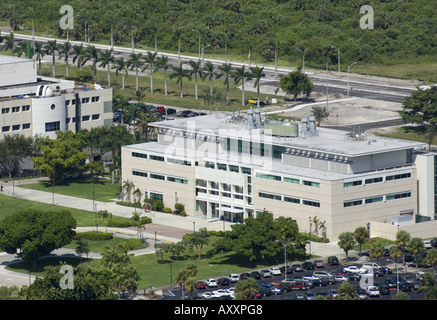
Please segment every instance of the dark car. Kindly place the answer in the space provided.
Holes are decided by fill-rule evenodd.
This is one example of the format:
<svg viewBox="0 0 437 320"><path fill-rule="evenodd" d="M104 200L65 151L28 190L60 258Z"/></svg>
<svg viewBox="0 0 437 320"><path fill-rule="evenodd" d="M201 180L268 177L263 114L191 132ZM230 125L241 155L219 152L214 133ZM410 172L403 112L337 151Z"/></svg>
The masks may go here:
<svg viewBox="0 0 437 320"><path fill-rule="evenodd" d="M397 282L395 278L388 278L385 280L385 284L390 288L396 288L397 284Z"/></svg>
<svg viewBox="0 0 437 320"><path fill-rule="evenodd" d="M265 297L271 295L271 290L264 286L259 286L259 289L258 294L260 294L260 295Z"/></svg>
<svg viewBox="0 0 437 320"><path fill-rule="evenodd" d="M280 270L284 275L285 273L285 269L286 271L287 274L292 274L293 272L292 268L289 266L285 266L287 267L282 266L280 269Z"/></svg>
<svg viewBox="0 0 437 320"><path fill-rule="evenodd" d="M314 264L311 262L307 261L302 263L302 267L306 270L314 270Z"/></svg>
<svg viewBox="0 0 437 320"><path fill-rule="evenodd" d="M240 280L244 280L249 278L250 276L250 274L248 273L241 273L239 277Z"/></svg>
<svg viewBox="0 0 437 320"><path fill-rule="evenodd" d="M303 268L301 264L293 264L291 267L294 272L302 272L303 270Z"/></svg>
<svg viewBox="0 0 437 320"><path fill-rule="evenodd" d="M325 267L324 262L321 260L315 260L314 262L314 266L317 268L321 268Z"/></svg>
<svg viewBox="0 0 437 320"><path fill-rule="evenodd" d="M250 277L254 278L255 279L261 279L261 274L257 271L254 271L250 272Z"/></svg>
<svg viewBox="0 0 437 320"><path fill-rule="evenodd" d="M182 110L178 112L177 113L176 115L180 117L189 117L189 115L193 112L190 110Z"/></svg>
<svg viewBox="0 0 437 320"><path fill-rule="evenodd" d="M393 270L385 266L383 267L381 267L380 270L382 273L387 274L392 274Z"/></svg>
<svg viewBox="0 0 437 320"><path fill-rule="evenodd" d="M338 265L339 263L339 261L337 257L335 256L329 256L328 259L328 263L331 265Z"/></svg>
<svg viewBox="0 0 437 320"><path fill-rule="evenodd" d="M229 286L230 284L230 279L228 278L224 278L226 277L217 279L217 284L221 286Z"/></svg>
<svg viewBox="0 0 437 320"><path fill-rule="evenodd" d="M346 273L345 275L348 280L351 281L359 281L361 278L362 277L358 274L352 273Z"/></svg>
<svg viewBox="0 0 437 320"><path fill-rule="evenodd" d="M171 108L167 108L166 111L166 112L168 115L172 114L176 114L177 113L175 109Z"/></svg>
<svg viewBox="0 0 437 320"><path fill-rule="evenodd" d="M383 286L380 286L379 291L381 295L390 295L390 290L389 286L385 285L381 285Z"/></svg>
<svg viewBox="0 0 437 320"><path fill-rule="evenodd" d="M411 291L412 289L411 284L407 282L404 282L400 284L399 289L403 291Z"/></svg>

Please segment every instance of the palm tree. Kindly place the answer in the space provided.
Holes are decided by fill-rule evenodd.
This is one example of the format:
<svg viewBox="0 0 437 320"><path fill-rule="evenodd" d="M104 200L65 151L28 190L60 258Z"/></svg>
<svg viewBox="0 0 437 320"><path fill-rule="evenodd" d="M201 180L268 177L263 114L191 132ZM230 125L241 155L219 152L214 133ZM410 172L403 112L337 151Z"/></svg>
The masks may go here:
<svg viewBox="0 0 437 320"><path fill-rule="evenodd" d="M14 34L12 31L5 39L5 43L3 47L4 50L10 50L13 55L14 52L14 47L15 49L14 40Z"/></svg>
<svg viewBox="0 0 437 320"><path fill-rule="evenodd" d="M201 62L199 59L197 62L190 59L189 64L191 68L190 75L193 76L194 74L195 82L195 98L197 101L198 97L198 92L197 79L199 76L202 80L203 78L203 71L201 66Z"/></svg>
<svg viewBox="0 0 437 320"><path fill-rule="evenodd" d="M28 46L27 41L20 41L16 47L15 46L14 52L17 53L17 57L18 55L20 58L23 53L25 57L26 56L28 48L26 47Z"/></svg>
<svg viewBox="0 0 437 320"><path fill-rule="evenodd" d="M85 50L82 43L79 47L79 45L74 45L72 49L73 60L71 61L75 64L77 60L77 66L80 70L82 67L82 63L84 58L85 52Z"/></svg>
<svg viewBox="0 0 437 320"><path fill-rule="evenodd" d="M369 233L366 227L357 227L354 232L354 237L355 241L359 244L359 255L361 255L361 251L362 245L363 244L367 241L369 237Z"/></svg>
<svg viewBox="0 0 437 320"><path fill-rule="evenodd" d="M138 77L139 69L143 66L143 62L142 59L143 55L140 53L134 54L136 53L131 53L129 56L128 62L127 66L131 69L129 70L135 70L136 74L136 90L138 90Z"/></svg>
<svg viewBox="0 0 437 320"><path fill-rule="evenodd" d="M300 44L294 49L301 54L302 58L302 73L305 73L305 55L306 55L308 51L308 47L307 49L304 44Z"/></svg>
<svg viewBox="0 0 437 320"><path fill-rule="evenodd" d="M252 77L253 78L255 79L254 86L255 87L257 87L257 107L261 106L260 105L260 79L263 77L265 77L265 73L263 71L264 67L255 66L257 67L253 68L249 68L251 69Z"/></svg>
<svg viewBox="0 0 437 320"><path fill-rule="evenodd" d="M405 230L401 230L397 232L396 237L396 245L399 247L401 247L401 250L403 258L403 265L405 265L405 248L406 248L408 243L411 239L411 238L410 234L406 231Z"/></svg>
<svg viewBox="0 0 437 320"><path fill-rule="evenodd" d="M56 59L55 60L56 51L58 51L58 47L56 39L52 41L48 41L47 45L45 45L45 53L49 55L52 55L52 61L53 73L53 77L57 76L56 75L55 69L55 65Z"/></svg>
<svg viewBox="0 0 437 320"><path fill-rule="evenodd" d="M173 73L170 74L170 79L172 79L176 78L176 83L180 83L180 97L183 98L183 78L187 78L187 79L191 80L191 76L188 70L184 70L181 63L179 66L173 66L172 69L173 69Z"/></svg>
<svg viewBox="0 0 437 320"><path fill-rule="evenodd" d="M166 72L170 66L168 62L168 56L162 56L157 58L157 69L163 69L164 71L164 83L165 89L164 87L165 95L166 96L168 95L167 88L167 72Z"/></svg>
<svg viewBox="0 0 437 320"><path fill-rule="evenodd" d="M59 46L59 52L58 50L59 55L59 59L60 58L64 57L64 60L66 64L66 76L70 75L69 74L69 55L71 52L71 45L69 41L68 41Z"/></svg>
<svg viewBox="0 0 437 320"><path fill-rule="evenodd" d="M36 59L37 62L38 60L38 73L41 74L41 70L42 56L43 58L45 54L43 46L41 42L35 42L33 53Z"/></svg>
<svg viewBox="0 0 437 320"><path fill-rule="evenodd" d="M216 73L215 74L215 69L213 64L209 61L207 61L204 66L203 68L204 76L203 80L204 79L208 78L210 82L210 91L211 97L213 94L213 83L212 81Z"/></svg>
<svg viewBox="0 0 437 320"><path fill-rule="evenodd" d="M216 78L220 78L220 77L224 76L224 85L226 85L226 102L229 103L229 83L230 85L229 79L231 75L232 71L232 67L231 63L224 63L218 67L218 70L221 72L216 75Z"/></svg>
<svg viewBox="0 0 437 320"><path fill-rule="evenodd" d="M113 112L119 110L117 109L121 109L121 123L123 126L124 122L125 109L130 106L129 102L129 98L127 98L124 96L120 94L116 94L113 100Z"/></svg>
<svg viewBox="0 0 437 320"><path fill-rule="evenodd" d="M242 67L234 69L232 76L234 80L235 84L239 84L241 81L242 95L242 106L245 106L245 88L244 88L246 80L251 80L251 78L252 74L248 71L246 71L244 64Z"/></svg>
<svg viewBox="0 0 437 320"><path fill-rule="evenodd" d="M157 64L157 59L156 61L157 56L157 52L153 52L153 53L149 51L145 57L144 58L145 66L143 70L143 71L148 67L150 71L151 94L152 92L153 94L153 78L154 68Z"/></svg>
<svg viewBox="0 0 437 320"><path fill-rule="evenodd" d="M97 64L99 60L100 50L95 47L96 46L90 45L85 50L84 54L84 58L82 62L83 66L88 60L92 60L92 65L94 73L94 81L96 81L96 78Z"/></svg>
<svg viewBox="0 0 437 320"><path fill-rule="evenodd" d="M107 67L108 87L110 87L110 63L113 63L114 61L114 57L113 50L111 47L111 49L99 52L99 58L100 64L99 66L104 68Z"/></svg>
<svg viewBox="0 0 437 320"><path fill-rule="evenodd" d="M121 72L122 74L122 88L124 91L125 87L125 77L129 76L128 75L128 69L127 64L124 58L125 57L119 57L114 60L114 64L113 69L117 70L116 71L116 75L118 78L118 73Z"/></svg>

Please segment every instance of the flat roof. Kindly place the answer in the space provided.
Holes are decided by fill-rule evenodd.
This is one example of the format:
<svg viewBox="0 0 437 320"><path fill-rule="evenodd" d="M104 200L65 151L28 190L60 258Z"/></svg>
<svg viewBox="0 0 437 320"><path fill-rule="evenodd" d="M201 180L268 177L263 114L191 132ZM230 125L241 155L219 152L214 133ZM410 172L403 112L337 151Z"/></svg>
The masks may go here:
<svg viewBox="0 0 437 320"><path fill-rule="evenodd" d="M13 63L28 62L33 60L25 58L19 57L6 55L0 54L0 64L8 64Z"/></svg>
<svg viewBox="0 0 437 320"><path fill-rule="evenodd" d="M247 139L264 135L264 143L268 142L273 144L290 148L290 152L294 148L301 150L319 152L350 157L355 157L379 153L410 149L424 150L427 144L419 142L388 138L364 133L356 133L321 127L317 127L318 135L313 137L300 136L302 125L298 123L298 128L299 136L295 137L278 137L269 135L262 129L248 129L246 126L245 118L239 117L240 121L233 121L232 113L216 113L218 114L200 116L189 118L177 118L174 120L170 120L151 123L150 126L171 130L182 130L187 132L204 133L205 135L212 134L223 137Z"/></svg>

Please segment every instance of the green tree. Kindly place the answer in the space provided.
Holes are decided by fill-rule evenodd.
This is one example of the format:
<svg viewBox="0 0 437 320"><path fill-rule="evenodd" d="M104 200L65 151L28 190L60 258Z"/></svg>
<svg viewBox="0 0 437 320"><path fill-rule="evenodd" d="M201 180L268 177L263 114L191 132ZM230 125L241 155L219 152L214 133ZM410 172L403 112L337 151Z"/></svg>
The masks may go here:
<svg viewBox="0 0 437 320"><path fill-rule="evenodd" d="M344 232L339 235L339 239L338 243L339 247L345 251L346 257L346 261L348 258L348 252L353 249L353 248L355 244L355 238L353 233L351 232Z"/></svg>
<svg viewBox="0 0 437 320"><path fill-rule="evenodd" d="M318 106L314 106L311 108L311 112L312 114L316 119L318 126L321 126L322 121L329 117L330 113L326 108L327 107Z"/></svg>
<svg viewBox="0 0 437 320"><path fill-rule="evenodd" d="M0 171L5 172L11 179L20 169L21 165L27 157L31 156L37 152L37 148L36 141L31 137L26 137L21 134L15 134L13 135L5 135L4 138L0 142Z"/></svg>
<svg viewBox="0 0 437 320"><path fill-rule="evenodd" d="M45 50L44 52L43 44L40 42L35 42L34 47L34 53L36 61L38 61L38 74L42 75L41 74L41 69L42 59L45 55Z"/></svg>
<svg viewBox="0 0 437 320"><path fill-rule="evenodd" d="M32 159L34 166L41 171L41 173L50 177L53 183L62 184L66 173L76 173L82 170L88 156L86 152L82 150L82 142L75 134L70 131L63 132L59 130L56 134L57 138L53 140L47 137L41 139L42 147L42 155L34 157Z"/></svg>
<svg viewBox="0 0 437 320"><path fill-rule="evenodd" d="M359 247L359 255L361 255L361 252L362 246L369 238L369 233L366 227L357 227L354 232L354 238L357 243L358 243Z"/></svg>
<svg viewBox="0 0 437 320"><path fill-rule="evenodd" d="M128 67L124 57L114 58L114 64L113 69L117 70L116 71L116 75L118 78L118 74L121 73L122 77L122 88L124 91L125 87L125 78L127 78L128 74Z"/></svg>
<svg viewBox="0 0 437 320"><path fill-rule="evenodd" d="M377 242L373 242L370 247L370 257L373 258L380 259L378 258L382 257L384 252L383 251L384 248L382 243Z"/></svg>
<svg viewBox="0 0 437 320"><path fill-rule="evenodd" d="M176 79L176 83L179 83L180 85L180 97L183 98L183 79L186 78L191 81L191 77L190 72L189 70L185 70L182 66L182 64L179 64L179 66L173 66L172 68L173 72L170 75L170 79Z"/></svg>
<svg viewBox="0 0 437 320"><path fill-rule="evenodd" d="M84 51L83 59L82 63L83 65L89 61L93 62L92 63L93 77L94 81L96 81L97 71L97 63L99 62L100 58L100 49L97 48L93 45L89 45Z"/></svg>
<svg viewBox="0 0 437 320"><path fill-rule="evenodd" d="M52 56L52 60L53 76L54 78L56 75L55 69L56 59L56 53L58 50L58 45L56 40L51 40L53 41L48 41L47 46L46 44L44 48L45 50L45 54L50 55Z"/></svg>
<svg viewBox="0 0 437 320"><path fill-rule="evenodd" d="M58 46L58 50L59 58L64 58L64 60L66 67L66 75L68 78L69 72L69 57L72 50L72 47L70 42L68 41Z"/></svg>
<svg viewBox="0 0 437 320"><path fill-rule="evenodd" d="M412 253L418 261L419 256L423 256L423 255L426 250L426 248L424 247L422 238L416 237L412 237L408 243L408 251Z"/></svg>
<svg viewBox="0 0 437 320"><path fill-rule="evenodd" d="M396 239L395 241L397 246L401 248L402 255L403 259L403 263L405 266L405 250L407 246L407 245L411 238L410 234L406 231L405 230L401 230L396 233Z"/></svg>
<svg viewBox="0 0 437 320"><path fill-rule="evenodd" d="M88 259L88 255L90 251L90 249L88 239L84 238L80 238L77 242L77 246L75 250L76 253L80 255L85 254L87 254L86 255Z"/></svg>
<svg viewBox="0 0 437 320"><path fill-rule="evenodd" d="M259 291L259 286L257 281L253 278L249 278L247 279L241 280L236 283L235 288L235 299L238 300L248 300L251 296Z"/></svg>
<svg viewBox="0 0 437 320"><path fill-rule="evenodd" d="M411 300L410 296L407 293L403 292L399 292L397 293L393 296L392 300Z"/></svg>
<svg viewBox="0 0 437 320"><path fill-rule="evenodd" d="M417 293L424 291L426 291L426 300L437 300L437 287L434 278L434 274L428 273L427 273L422 276L423 278L424 285L418 289Z"/></svg>
<svg viewBox="0 0 437 320"><path fill-rule="evenodd" d="M144 58L145 66L143 70L143 71L147 68L149 68L150 76L150 88L152 94L154 92L153 87L153 75L156 70L155 71L155 66L156 68L158 64L157 57L157 52L154 52L148 51L145 57Z"/></svg>
<svg viewBox="0 0 437 320"><path fill-rule="evenodd" d="M190 71L190 75L193 76L194 76L195 82L195 98L197 101L198 97L198 78L203 79L203 71L200 60L196 61L191 60L188 62L191 69Z"/></svg>
<svg viewBox="0 0 437 320"><path fill-rule="evenodd" d="M409 96L405 98L399 113L402 118L402 120L425 126L427 130L429 149L431 146L432 141L437 131L437 87L433 87L425 90L419 89L415 91Z"/></svg>
<svg viewBox="0 0 437 320"><path fill-rule="evenodd" d="M9 253L14 253L19 252L18 254L23 260L30 261L36 264L39 258L50 253L52 251L70 243L75 234L76 222L69 211L65 210L59 211L44 211L33 209L19 211L6 217L0 221L0 249Z"/></svg>
<svg viewBox="0 0 437 320"><path fill-rule="evenodd" d="M258 88L257 89L257 107L261 106L260 105L260 82L261 78L265 77L265 73L263 71L264 67L255 66L257 67L251 67L251 78L256 80L254 82L254 87Z"/></svg>
<svg viewBox="0 0 437 320"><path fill-rule="evenodd" d="M201 260L201 256L203 247L207 245L209 241L209 234L206 228L200 228L198 232L194 232L188 235L187 242L198 250L198 259Z"/></svg>
<svg viewBox="0 0 437 320"><path fill-rule="evenodd" d="M75 63L76 63L77 60L77 66L80 70L82 68L84 57L85 59L85 50L83 46L83 44L79 45L74 45L72 49L72 53L71 53L73 56L72 62Z"/></svg>
<svg viewBox="0 0 437 320"><path fill-rule="evenodd" d="M229 104L230 83L230 78L232 75L232 67L231 63L224 63L218 67L218 72L216 75L216 79L224 77L224 84L226 87L226 103Z"/></svg>
<svg viewBox="0 0 437 320"><path fill-rule="evenodd" d="M426 261L433 267L434 273L434 274L436 273L435 268L437 264L437 251L436 249L433 249L429 250L426 256Z"/></svg>
<svg viewBox="0 0 437 320"><path fill-rule="evenodd" d="M168 95L167 86L167 71L170 67L169 63L168 62L168 56L161 56L157 58L157 68L158 70L161 69L164 71L164 91L166 97Z"/></svg>
<svg viewBox="0 0 437 320"><path fill-rule="evenodd" d="M239 84L241 81L242 99L242 106L245 106L245 84L247 80L251 80L251 78L252 74L248 71L246 70L244 65L238 68L237 68L232 72L232 76L235 84Z"/></svg>
<svg viewBox="0 0 437 320"><path fill-rule="evenodd" d="M345 281L338 287L338 296L334 299L337 300L357 300L357 297L355 293L355 289L356 289L350 282L346 281Z"/></svg>
<svg viewBox="0 0 437 320"><path fill-rule="evenodd" d="M295 102L299 94L305 94L308 98L314 88L314 87L309 77L300 71L294 71L285 76L280 76L279 88L288 95L292 95Z"/></svg>
<svg viewBox="0 0 437 320"><path fill-rule="evenodd" d="M111 63L114 63L114 56L113 49L109 49L109 50L100 51L99 54L99 58L100 64L99 66L104 68L106 67L107 68L107 72L108 86L109 88L111 86L110 75L110 69Z"/></svg>
<svg viewBox="0 0 437 320"><path fill-rule="evenodd" d="M204 65L203 69L204 77L203 79L208 79L210 83L210 94L212 97L213 93L213 80L216 74L215 68L211 61L207 61Z"/></svg>
<svg viewBox="0 0 437 320"><path fill-rule="evenodd" d="M135 70L136 78L136 90L139 90L139 85L138 81L139 77L139 71L141 67L142 69L143 63L143 55L140 53L134 54L136 53L131 53L129 56L127 64L128 68L130 68L131 72L133 70Z"/></svg>

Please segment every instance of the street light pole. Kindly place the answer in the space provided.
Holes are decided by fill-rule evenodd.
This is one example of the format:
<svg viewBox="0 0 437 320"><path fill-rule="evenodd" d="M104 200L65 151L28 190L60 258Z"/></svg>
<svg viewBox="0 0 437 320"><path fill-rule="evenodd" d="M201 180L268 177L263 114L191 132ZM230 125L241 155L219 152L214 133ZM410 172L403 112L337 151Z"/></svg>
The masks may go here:
<svg viewBox="0 0 437 320"><path fill-rule="evenodd" d="M283 281L287 281L287 246L290 244L292 244L292 242L288 244L286 244L280 240L276 240L276 242L280 242L284 247L284 258L285 256L284 270L285 280Z"/></svg>
<svg viewBox="0 0 437 320"><path fill-rule="evenodd" d="M348 80L347 84L348 82L347 89L347 95L349 98L350 94L350 78L349 80L350 67L351 67L357 63L358 62L354 62L348 66Z"/></svg>

